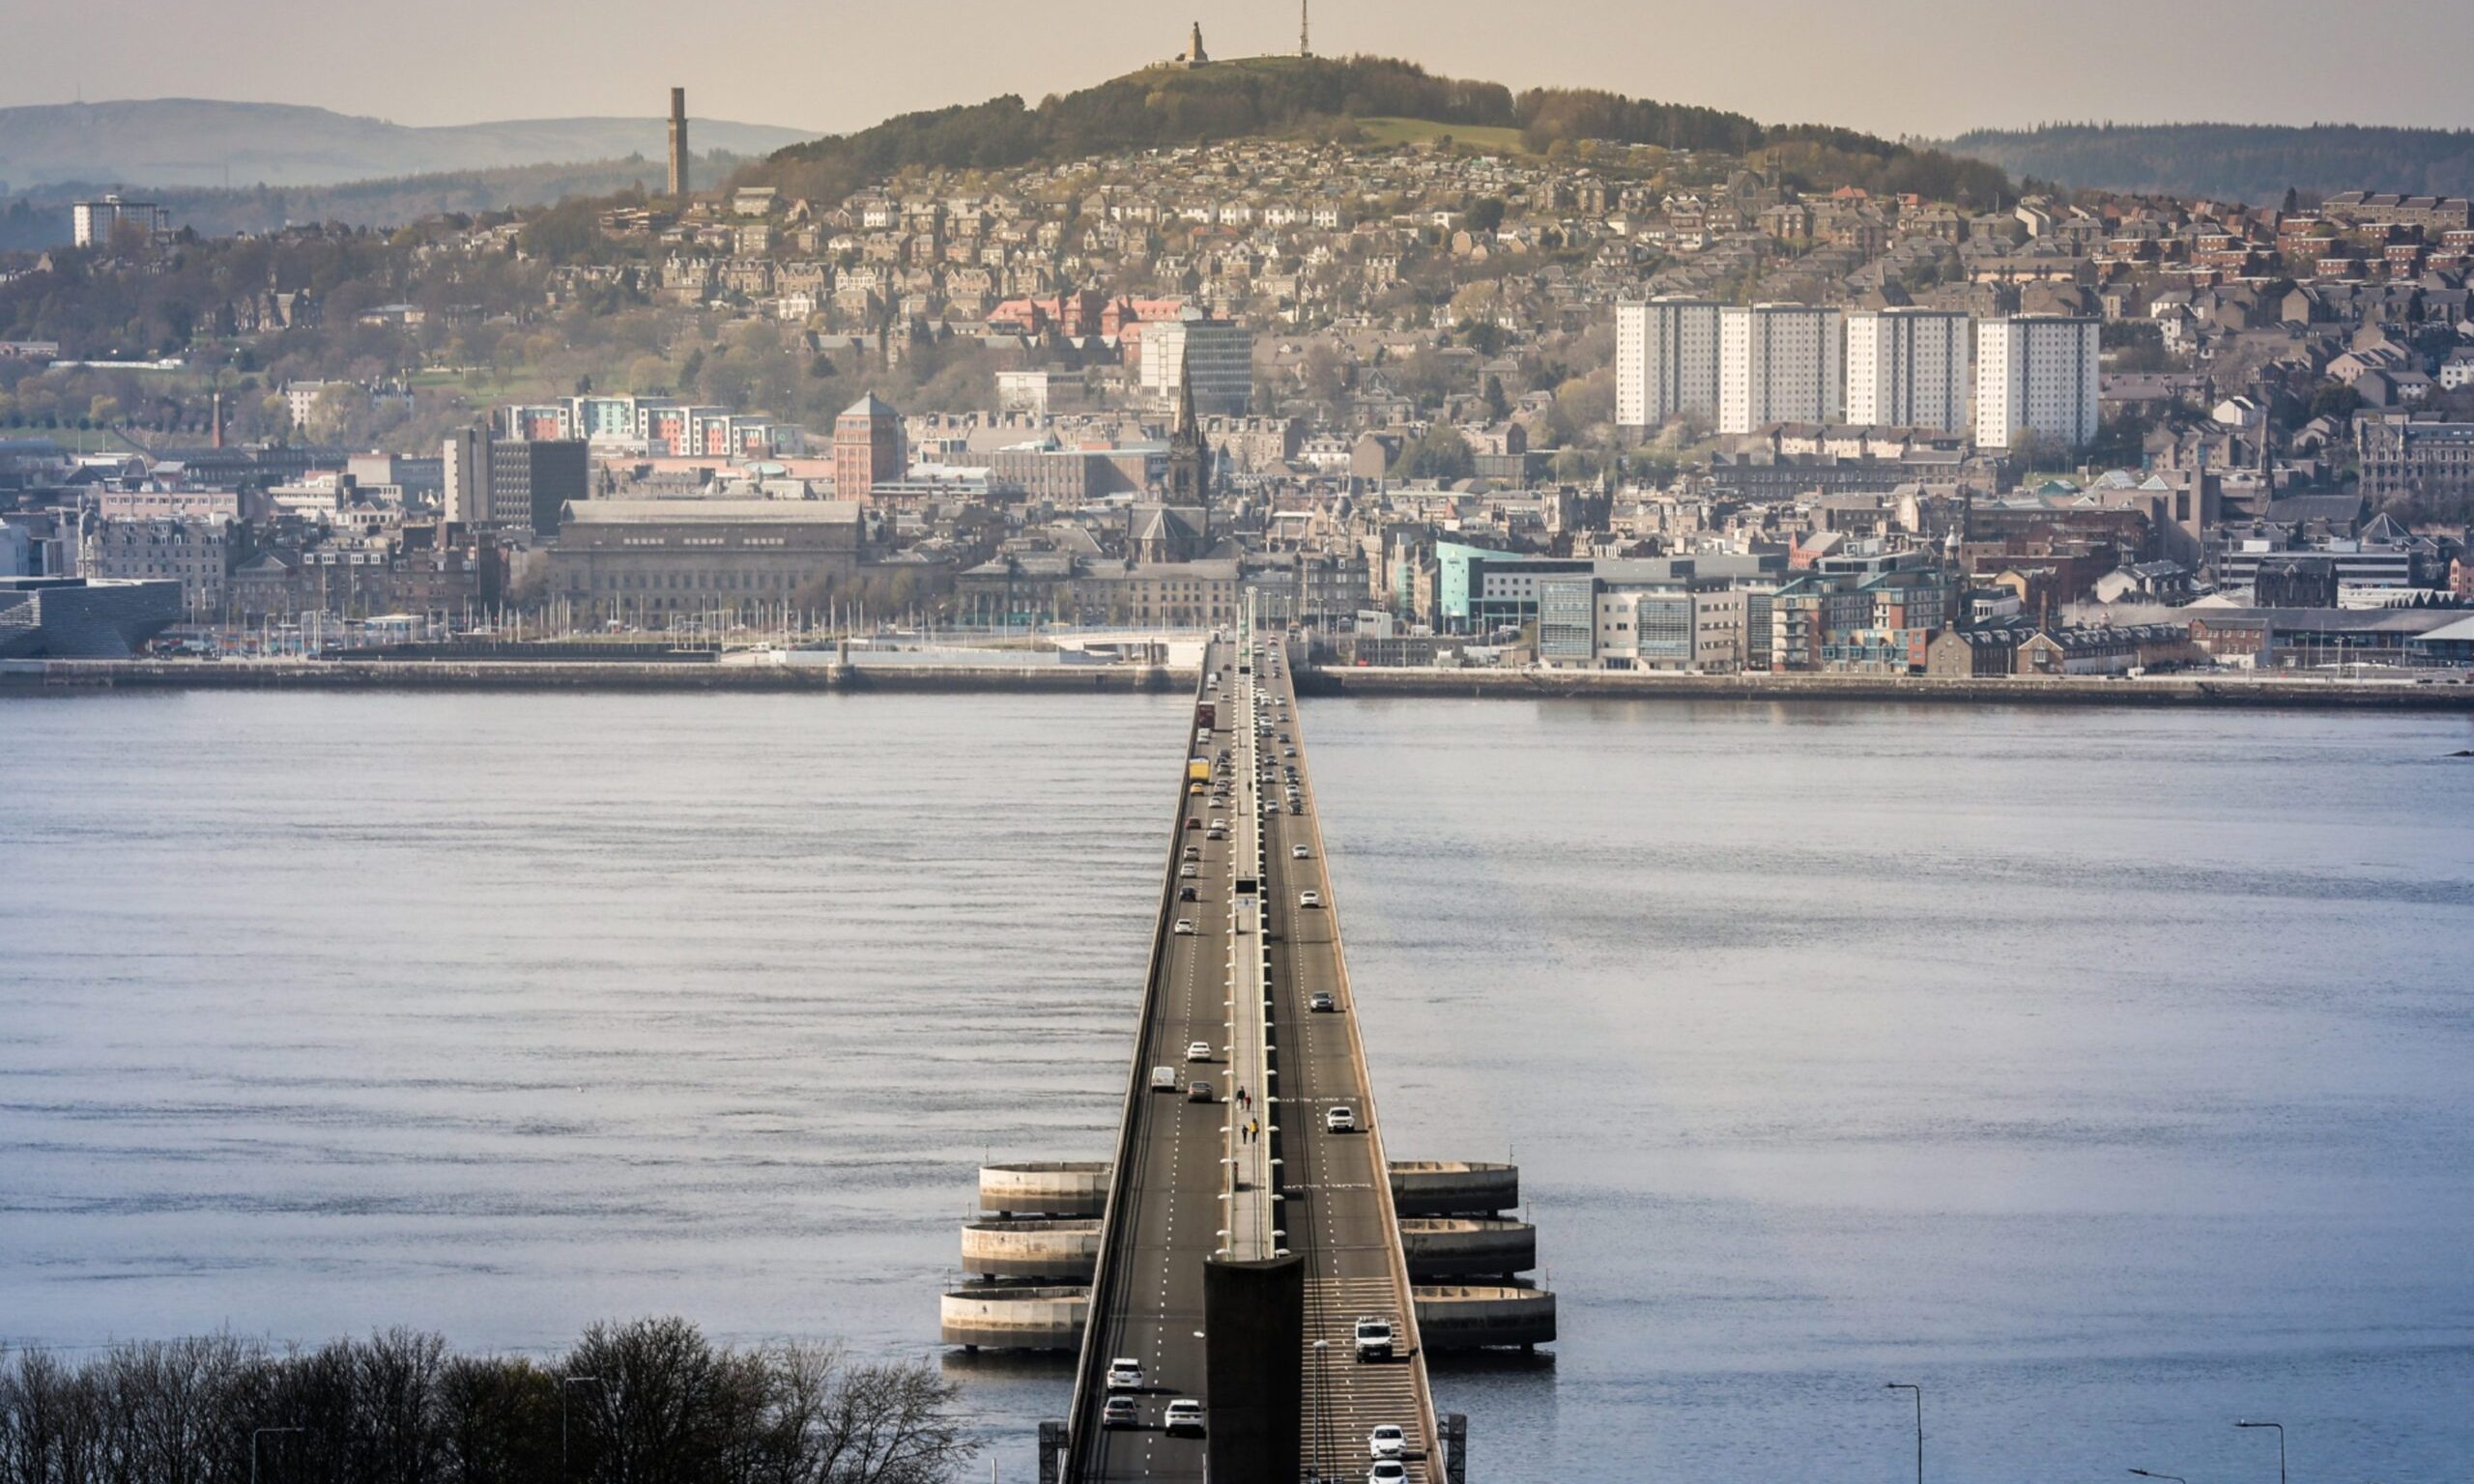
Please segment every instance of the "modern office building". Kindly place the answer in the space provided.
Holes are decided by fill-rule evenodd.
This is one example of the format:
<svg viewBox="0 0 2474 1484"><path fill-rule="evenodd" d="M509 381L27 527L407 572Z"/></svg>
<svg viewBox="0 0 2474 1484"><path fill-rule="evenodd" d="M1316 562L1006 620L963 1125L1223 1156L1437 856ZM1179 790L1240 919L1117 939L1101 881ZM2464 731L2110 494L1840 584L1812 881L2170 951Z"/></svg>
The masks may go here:
<svg viewBox="0 0 2474 1484"><path fill-rule="evenodd" d="M1715 301L1678 297L1659 297L1644 301L1617 305L1617 421L1621 429L1641 437L1680 415L1714 420L1718 414L1720 380L1718 349L1720 307Z"/></svg>
<svg viewBox="0 0 2474 1484"><path fill-rule="evenodd" d="M562 510L570 501L585 502L589 489L589 462L586 443L576 440L491 442L487 444L488 498L486 525L496 528L525 528L542 537L557 534Z"/></svg>
<svg viewBox="0 0 2474 1484"><path fill-rule="evenodd" d="M470 526L488 525L491 508L489 478L491 437L483 428L472 427L449 434L443 442L443 510L448 523Z"/></svg>
<svg viewBox="0 0 2474 1484"><path fill-rule="evenodd" d="M1905 306L1851 312L1847 317L1846 338L1847 377L1846 419L1858 426L1912 427L1953 432L1966 431L1970 379L1971 325L1965 312Z"/></svg>
<svg viewBox="0 0 2474 1484"><path fill-rule="evenodd" d="M1741 434L1780 422L1826 423L1838 419L1844 408L1844 320L1838 309L1781 303L1721 308L1719 324L1719 433Z"/></svg>
<svg viewBox="0 0 2474 1484"><path fill-rule="evenodd" d="M1200 415L1246 415L1251 408L1253 334L1235 322L1193 316L1142 326L1138 385L1163 411L1177 407L1185 379L1192 378L1194 410Z"/></svg>
<svg viewBox="0 0 2474 1484"><path fill-rule="evenodd" d="M2050 316L2027 316L1980 321L1976 327L1975 440L1980 448L2009 448L2025 432L2065 448L2082 448L2097 436L2099 417L2099 323L2095 319Z"/></svg>

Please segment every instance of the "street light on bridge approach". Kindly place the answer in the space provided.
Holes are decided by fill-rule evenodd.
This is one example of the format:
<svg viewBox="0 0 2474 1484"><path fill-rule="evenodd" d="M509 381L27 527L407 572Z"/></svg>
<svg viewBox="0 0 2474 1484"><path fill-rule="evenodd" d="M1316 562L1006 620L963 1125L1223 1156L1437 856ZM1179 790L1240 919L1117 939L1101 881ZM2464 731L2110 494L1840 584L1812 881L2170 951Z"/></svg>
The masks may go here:
<svg viewBox="0 0 2474 1484"><path fill-rule="evenodd" d="M1884 1389L1906 1389L1914 1392L1915 1415L1916 1470L1917 1484L1924 1484L1924 1438L1921 1413L1921 1389L1919 1384L1890 1383L1884 1384Z"/></svg>
<svg viewBox="0 0 2474 1484"><path fill-rule="evenodd" d="M2287 1461L2285 1432L2281 1422L2237 1420L2234 1425L2242 1429L2270 1428L2276 1431L2279 1445L2280 1484L2287 1484Z"/></svg>

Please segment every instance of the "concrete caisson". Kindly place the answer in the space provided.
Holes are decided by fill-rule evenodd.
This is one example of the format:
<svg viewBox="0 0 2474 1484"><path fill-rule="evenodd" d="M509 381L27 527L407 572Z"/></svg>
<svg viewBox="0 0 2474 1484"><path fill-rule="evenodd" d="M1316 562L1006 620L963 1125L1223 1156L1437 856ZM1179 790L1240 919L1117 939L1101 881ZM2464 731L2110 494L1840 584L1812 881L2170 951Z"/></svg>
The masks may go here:
<svg viewBox="0 0 2474 1484"><path fill-rule="evenodd" d="M1536 1230L1529 1223L1509 1219L1479 1217L1404 1217L1398 1222L1404 1259L1413 1280L1514 1274L1536 1267Z"/></svg>
<svg viewBox="0 0 2474 1484"><path fill-rule="evenodd" d="M1556 1299L1552 1292L1517 1286L1423 1285L1413 1288L1421 1338L1426 1349L1440 1351L1519 1346L1525 1349L1556 1339Z"/></svg>
<svg viewBox="0 0 2474 1484"><path fill-rule="evenodd" d="M1389 1166L1395 1209L1399 1215L1488 1215L1517 1207L1519 1200L1519 1175L1517 1165L1498 1162L1435 1160L1393 1161Z"/></svg>
<svg viewBox="0 0 2474 1484"><path fill-rule="evenodd" d="M940 1298L940 1341L973 1350L984 1348L1069 1352L1079 1350L1090 1308L1089 1288L1077 1286L989 1286L945 1292Z"/></svg>
<svg viewBox="0 0 2474 1484"><path fill-rule="evenodd" d="M984 1166L979 1173L979 1205L982 1212L1000 1214L1097 1218L1105 1213L1111 1165L1106 1161L1033 1161Z"/></svg>
<svg viewBox="0 0 2474 1484"><path fill-rule="evenodd" d="M974 1221L963 1226L961 1244L963 1269L976 1276L1088 1283L1093 1277L1101 1241L1100 1221L1096 1218L1021 1218Z"/></svg>

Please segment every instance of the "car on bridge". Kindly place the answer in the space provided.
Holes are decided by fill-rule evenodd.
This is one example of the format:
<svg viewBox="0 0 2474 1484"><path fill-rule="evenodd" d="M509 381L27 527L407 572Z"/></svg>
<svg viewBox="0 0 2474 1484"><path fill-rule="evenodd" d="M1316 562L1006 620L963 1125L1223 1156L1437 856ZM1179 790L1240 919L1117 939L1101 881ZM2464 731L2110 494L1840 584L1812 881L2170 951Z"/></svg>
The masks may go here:
<svg viewBox="0 0 2474 1484"><path fill-rule="evenodd" d="M1194 935L1196 930L1194 922L1190 919L1181 918L1175 921L1173 931L1175 935Z"/></svg>
<svg viewBox="0 0 2474 1484"><path fill-rule="evenodd" d="M1342 1105L1328 1108L1325 1121L1327 1132L1344 1133L1357 1131L1358 1125L1353 1108Z"/></svg>
<svg viewBox="0 0 2474 1484"><path fill-rule="evenodd" d="M1193 879L1198 876L1198 863L1190 861L1181 863L1179 874L1182 879Z"/></svg>
<svg viewBox="0 0 2474 1484"><path fill-rule="evenodd" d="M1215 1101L1214 1088L1208 1081L1195 1080L1190 1083L1188 1093L1189 1101L1207 1103Z"/></svg>
<svg viewBox="0 0 2474 1484"><path fill-rule="evenodd" d="M1311 889L1300 892L1298 904L1300 908L1309 909L1320 908L1323 904L1319 892Z"/></svg>
<svg viewBox="0 0 2474 1484"><path fill-rule="evenodd" d="M1200 1041L1191 1042L1187 1049L1186 1058L1189 1063L1206 1063L1212 1061L1212 1048L1208 1042Z"/></svg>
<svg viewBox="0 0 2474 1484"><path fill-rule="evenodd" d="M1367 1484L1405 1484L1408 1474L1404 1464L1398 1460L1387 1459L1374 1461L1366 1476Z"/></svg>
<svg viewBox="0 0 2474 1484"><path fill-rule="evenodd" d="M1310 854L1309 847L1302 843L1292 845L1290 854L1293 860L1306 860L1309 858Z"/></svg>
<svg viewBox="0 0 2474 1484"><path fill-rule="evenodd" d="M1105 1387L1111 1392L1136 1390L1144 1384L1144 1368L1138 1359L1121 1356L1110 1361L1105 1377Z"/></svg>
<svg viewBox="0 0 2474 1484"><path fill-rule="evenodd" d="M1327 992L1317 992L1311 996L1309 1002L1309 1013L1333 1013L1336 1009L1336 1002L1333 995Z"/></svg>
<svg viewBox="0 0 2474 1484"><path fill-rule="evenodd" d="M1120 1394L1108 1397L1104 1403L1101 1423L1105 1429L1129 1429L1138 1426L1139 1420L1138 1405L1133 1396Z"/></svg>
<svg viewBox="0 0 2474 1484"><path fill-rule="evenodd" d="M1178 899L1182 902L1191 902L1198 900L1198 894L1195 886L1189 884L1181 887ZM1193 874L1190 870L1186 874Z"/></svg>
<svg viewBox="0 0 2474 1484"><path fill-rule="evenodd" d="M1205 1431L1202 1405L1197 1399L1178 1398L1170 1401L1165 1411L1163 1420L1165 1431L1171 1434L1184 1433L1201 1434Z"/></svg>
<svg viewBox="0 0 2474 1484"><path fill-rule="evenodd" d="M1386 1423L1373 1427L1368 1436L1369 1456L1377 1460L1401 1458L1406 1451L1406 1439L1403 1429L1397 1425Z"/></svg>
<svg viewBox="0 0 2474 1484"><path fill-rule="evenodd" d="M1165 1067L1153 1068L1149 1085L1154 1092L1172 1092L1176 1089L1178 1080L1174 1069Z"/></svg>
<svg viewBox="0 0 2474 1484"><path fill-rule="evenodd" d="M1361 1361L1391 1358L1395 1338L1394 1328L1389 1321L1378 1317L1360 1317L1353 1326L1353 1338L1356 1355Z"/></svg>

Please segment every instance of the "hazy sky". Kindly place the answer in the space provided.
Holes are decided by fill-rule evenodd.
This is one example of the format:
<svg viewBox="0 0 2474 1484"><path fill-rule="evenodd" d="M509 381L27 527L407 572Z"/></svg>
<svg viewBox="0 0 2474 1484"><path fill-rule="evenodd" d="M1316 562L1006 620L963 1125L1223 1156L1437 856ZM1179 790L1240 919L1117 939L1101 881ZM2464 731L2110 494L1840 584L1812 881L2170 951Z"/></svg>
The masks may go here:
<svg viewBox="0 0 2474 1484"><path fill-rule="evenodd" d="M840 131L897 112L1017 92L1031 98L1094 82L1180 49L1189 17L1200 20L1216 56L1292 49L1298 21L1292 0L1163 6L1132 0L0 0L9 41L0 50L0 104L177 96L309 103L417 125L577 114L661 113L669 84L684 84L699 115ZM1313 19L1316 50L1403 55L1441 72L1525 85L1567 83L1736 109L1770 122L1826 121L1896 135L2068 119L2474 124L2463 64L2474 40L2474 0L1740 0L1726 4L1647 5L1616 0L1321 0Z"/></svg>

